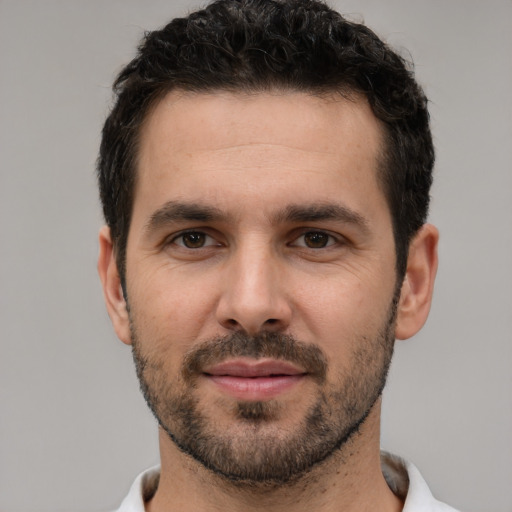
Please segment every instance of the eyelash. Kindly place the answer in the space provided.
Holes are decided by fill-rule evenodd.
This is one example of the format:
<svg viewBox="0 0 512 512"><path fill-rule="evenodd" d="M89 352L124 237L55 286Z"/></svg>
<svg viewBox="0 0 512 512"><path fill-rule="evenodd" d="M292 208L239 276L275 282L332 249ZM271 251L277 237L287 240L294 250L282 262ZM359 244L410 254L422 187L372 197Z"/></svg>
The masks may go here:
<svg viewBox="0 0 512 512"><path fill-rule="evenodd" d="M202 245L198 247L188 247L184 242L184 238L188 235L198 235L203 237L206 239L210 239L215 242L215 238L203 231L199 230L190 230L188 231L182 232L172 238L168 243L176 245L186 250L194 250L203 249L207 247L214 246L220 246L220 243L211 243L207 245ZM182 243L177 243L181 238Z"/></svg>
<svg viewBox="0 0 512 512"><path fill-rule="evenodd" d="M342 243L341 237L333 235L327 231L321 230L308 229L303 231L297 236L293 238L292 242L288 244L291 247L300 247L303 249L309 249L314 251L327 248ZM186 250L199 250L214 246L221 246L221 243L209 243L208 245L202 244L196 247L190 247L185 244L184 239L187 235L198 235L206 240L209 239L215 242L215 238L204 231L198 230L188 230L180 233L174 236L167 244L173 244ZM309 236L307 235L316 236L320 235L320 242L325 241L325 245L321 245L318 247L309 247L305 241L302 245L297 243L300 239ZM181 239L181 243L177 242Z"/></svg>
<svg viewBox="0 0 512 512"><path fill-rule="evenodd" d="M299 236L295 237L293 241L290 246L300 247L304 249L308 249L315 250L325 249L334 245L340 244L340 237L323 230L318 230L310 229L302 232ZM318 247L311 247L306 244L305 239L308 235L315 236L319 235L324 238L325 244ZM297 244L297 240L304 239L304 244Z"/></svg>

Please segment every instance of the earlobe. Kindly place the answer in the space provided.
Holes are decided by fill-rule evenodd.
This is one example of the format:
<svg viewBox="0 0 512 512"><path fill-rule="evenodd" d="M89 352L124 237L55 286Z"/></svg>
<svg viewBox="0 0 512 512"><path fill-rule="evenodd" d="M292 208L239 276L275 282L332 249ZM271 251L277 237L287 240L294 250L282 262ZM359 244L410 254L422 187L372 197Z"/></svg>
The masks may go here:
<svg viewBox="0 0 512 512"><path fill-rule="evenodd" d="M397 339L406 339L417 333L423 326L430 310L434 284L438 264L437 247L439 236L438 230L433 225L425 224L418 232L411 242L408 255L407 269L402 286L398 308L395 335Z"/></svg>
<svg viewBox="0 0 512 512"><path fill-rule="evenodd" d="M99 246L98 269L99 276L102 284L104 298L109 316L111 320L115 331L120 340L127 344L131 344L130 326L127 306L121 286L121 282L114 251L112 240L108 226L104 226L99 233Z"/></svg>

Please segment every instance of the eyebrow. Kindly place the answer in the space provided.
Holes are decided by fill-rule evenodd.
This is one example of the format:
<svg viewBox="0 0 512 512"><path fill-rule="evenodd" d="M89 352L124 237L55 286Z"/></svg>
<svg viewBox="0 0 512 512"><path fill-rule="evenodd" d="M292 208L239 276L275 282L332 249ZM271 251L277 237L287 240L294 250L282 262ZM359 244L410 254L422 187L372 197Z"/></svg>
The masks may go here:
<svg viewBox="0 0 512 512"><path fill-rule="evenodd" d="M357 212L345 206L335 203L319 203L311 205L291 205L287 206L272 219L274 223L285 222L298 222L336 221L354 225L366 233L369 233L369 223L367 219Z"/></svg>
<svg viewBox="0 0 512 512"><path fill-rule="evenodd" d="M295 204L288 205L270 217L271 224L277 224L285 222L293 223L325 221L330 220L354 225L366 233L370 232L368 220L357 212L345 206L335 203L316 203L311 205ZM144 229L145 233L150 234L171 223L188 221L197 222L215 222L226 221L228 217L226 213L216 207L194 203L189 203L177 201L169 201L151 215Z"/></svg>
<svg viewBox="0 0 512 512"><path fill-rule="evenodd" d="M169 201L153 213L146 224L144 231L149 234L170 223L182 221L211 222L217 221L225 219L226 215L221 210L214 207L192 203L187 203L175 201Z"/></svg>

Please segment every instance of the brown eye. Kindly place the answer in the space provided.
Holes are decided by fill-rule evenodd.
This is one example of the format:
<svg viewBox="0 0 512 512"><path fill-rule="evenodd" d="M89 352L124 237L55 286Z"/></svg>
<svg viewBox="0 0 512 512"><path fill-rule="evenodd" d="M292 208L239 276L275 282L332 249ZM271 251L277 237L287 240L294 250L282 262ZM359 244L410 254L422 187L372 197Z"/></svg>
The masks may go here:
<svg viewBox="0 0 512 512"><path fill-rule="evenodd" d="M189 232L185 233L179 237L182 241L181 245L187 248L194 249L204 247L206 240L207 236L203 233L199 232Z"/></svg>
<svg viewBox="0 0 512 512"><path fill-rule="evenodd" d="M323 232L308 232L303 235L304 239L305 246L310 248L317 249L326 247L329 243L330 236Z"/></svg>

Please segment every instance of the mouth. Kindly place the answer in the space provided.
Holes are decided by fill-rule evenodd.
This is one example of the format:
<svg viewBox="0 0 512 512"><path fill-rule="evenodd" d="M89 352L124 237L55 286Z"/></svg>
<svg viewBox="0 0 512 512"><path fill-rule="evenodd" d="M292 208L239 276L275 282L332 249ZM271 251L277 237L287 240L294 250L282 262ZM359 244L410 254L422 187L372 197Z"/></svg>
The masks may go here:
<svg viewBox="0 0 512 512"><path fill-rule="evenodd" d="M241 358L227 361L206 368L202 375L222 392L235 398L247 401L262 401L269 400L291 390L299 384L308 374L302 369L289 362L271 359L252 359Z"/></svg>

